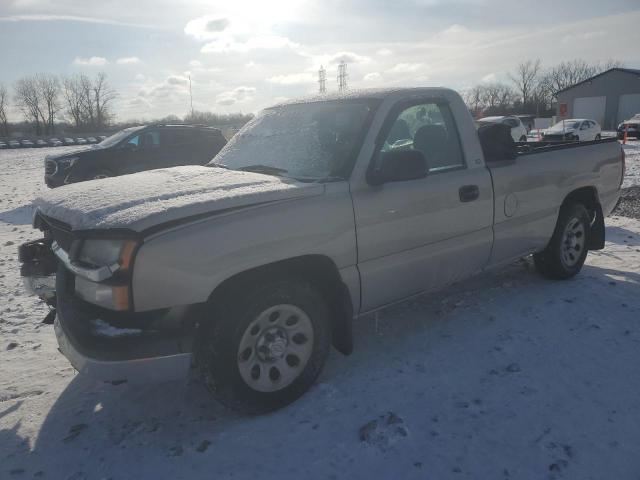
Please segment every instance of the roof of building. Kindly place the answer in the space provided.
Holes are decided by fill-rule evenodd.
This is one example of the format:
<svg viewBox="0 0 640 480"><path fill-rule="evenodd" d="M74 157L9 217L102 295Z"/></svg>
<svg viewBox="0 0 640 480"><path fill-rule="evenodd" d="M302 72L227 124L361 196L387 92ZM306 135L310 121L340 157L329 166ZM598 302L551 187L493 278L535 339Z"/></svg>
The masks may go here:
<svg viewBox="0 0 640 480"><path fill-rule="evenodd" d="M584 83L589 82L596 78L604 75L609 73L613 71L622 71L622 72L636 75L640 75L640 69L634 69L618 67L614 67L584 80L568 87L566 87L556 92L556 94L569 90L575 87Z"/></svg>

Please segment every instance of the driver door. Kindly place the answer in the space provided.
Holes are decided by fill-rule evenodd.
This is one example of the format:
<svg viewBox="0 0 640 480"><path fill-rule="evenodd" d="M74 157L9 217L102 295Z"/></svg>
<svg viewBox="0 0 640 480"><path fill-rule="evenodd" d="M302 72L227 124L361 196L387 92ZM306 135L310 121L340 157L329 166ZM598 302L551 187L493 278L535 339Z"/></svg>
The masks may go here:
<svg viewBox="0 0 640 480"><path fill-rule="evenodd" d="M398 105L389 115L380 134L372 162L383 152L395 149L417 149L423 153L430 168L426 178L388 183L378 186L363 186L352 191L358 243L358 266L361 278L361 311L366 312L412 295L448 284L477 272L486 265L490 254L492 238L493 202L490 174L486 168L468 168L463 155L454 119L448 105L425 101Z"/></svg>
<svg viewBox="0 0 640 480"><path fill-rule="evenodd" d="M148 129L130 138L122 148L122 152L120 156L119 161L122 173L132 173L165 167L166 148L163 148L162 133L159 129Z"/></svg>

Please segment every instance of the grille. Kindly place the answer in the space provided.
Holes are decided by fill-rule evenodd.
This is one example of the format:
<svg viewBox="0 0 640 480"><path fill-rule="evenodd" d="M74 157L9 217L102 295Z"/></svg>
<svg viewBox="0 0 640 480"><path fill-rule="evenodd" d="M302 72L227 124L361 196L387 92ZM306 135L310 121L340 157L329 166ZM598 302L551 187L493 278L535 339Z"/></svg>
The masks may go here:
<svg viewBox="0 0 640 480"><path fill-rule="evenodd" d="M45 173L48 175L52 175L56 173L57 169L57 164L52 160L46 160L45 163Z"/></svg>

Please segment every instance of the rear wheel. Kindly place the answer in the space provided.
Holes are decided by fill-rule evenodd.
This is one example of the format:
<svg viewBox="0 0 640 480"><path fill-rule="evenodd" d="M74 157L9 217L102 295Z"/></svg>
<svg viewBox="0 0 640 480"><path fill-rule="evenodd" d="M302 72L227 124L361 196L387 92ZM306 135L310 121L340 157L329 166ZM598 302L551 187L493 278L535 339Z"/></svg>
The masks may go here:
<svg viewBox="0 0 640 480"><path fill-rule="evenodd" d="M263 413L280 408L296 400L308 390L322 370L330 347L329 315L323 296L313 286L301 280L285 279L267 284L238 288L230 295L226 295L211 311L211 323L203 329L197 353L197 360L203 374L206 385L220 402L232 408L248 413Z"/></svg>
<svg viewBox="0 0 640 480"><path fill-rule="evenodd" d="M525 142L527 141L527 137L523 135L523 136L520 137L519 141L521 142Z"/></svg>
<svg viewBox="0 0 640 480"><path fill-rule="evenodd" d="M546 249L542 252L534 255L534 262L537 270L546 277L556 279L565 279L575 276L581 269L587 256L590 234L590 217L586 208L581 204L571 204L561 208L555 231Z"/></svg>

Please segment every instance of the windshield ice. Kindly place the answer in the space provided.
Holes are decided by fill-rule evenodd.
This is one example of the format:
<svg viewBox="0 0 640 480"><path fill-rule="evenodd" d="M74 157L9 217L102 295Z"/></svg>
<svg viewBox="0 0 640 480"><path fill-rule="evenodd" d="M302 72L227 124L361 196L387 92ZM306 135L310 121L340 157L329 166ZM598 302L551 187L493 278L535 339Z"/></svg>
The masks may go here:
<svg viewBox="0 0 640 480"><path fill-rule="evenodd" d="M265 110L239 131L209 165L221 165L233 169L251 168L251 166L263 166L263 173L270 173L298 179L315 180L338 176L344 178L348 175L367 118L372 108L368 103L342 102L336 101L286 105Z"/></svg>

